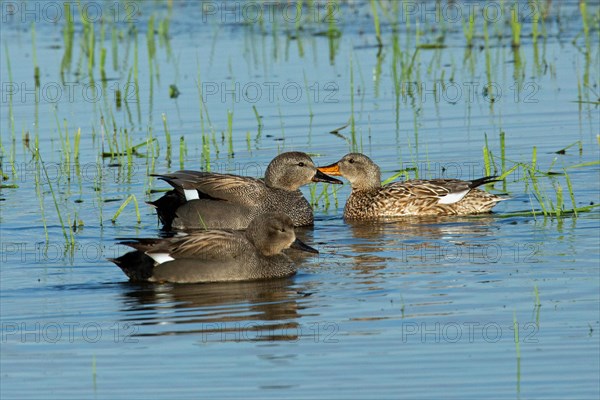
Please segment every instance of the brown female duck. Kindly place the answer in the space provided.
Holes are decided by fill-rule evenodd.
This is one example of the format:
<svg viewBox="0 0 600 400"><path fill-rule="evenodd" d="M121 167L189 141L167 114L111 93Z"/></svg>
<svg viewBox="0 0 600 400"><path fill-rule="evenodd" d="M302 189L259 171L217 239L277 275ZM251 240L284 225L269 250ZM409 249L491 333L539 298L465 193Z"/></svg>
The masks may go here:
<svg viewBox="0 0 600 400"><path fill-rule="evenodd" d="M368 157L359 153L351 153L346 155L336 163L317 169L329 175L346 177L352 186L352 192L345 205L344 214L345 219L374 219L382 217L387 217L413 215L464 215L490 212L497 202L506 199L475 188L481 185L495 181L496 177L492 176L469 181L453 179L411 180L400 182L394 182L381 186L380 168Z"/></svg>

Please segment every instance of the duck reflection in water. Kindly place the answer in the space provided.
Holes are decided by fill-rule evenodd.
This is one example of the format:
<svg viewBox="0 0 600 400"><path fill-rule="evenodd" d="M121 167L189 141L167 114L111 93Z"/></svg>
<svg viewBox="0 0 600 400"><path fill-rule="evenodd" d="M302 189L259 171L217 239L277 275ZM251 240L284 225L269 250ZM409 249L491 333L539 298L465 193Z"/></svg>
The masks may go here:
<svg viewBox="0 0 600 400"><path fill-rule="evenodd" d="M478 249L488 243L481 238L493 236L496 219L491 216L448 217L444 216L422 216L420 217L398 217L375 221L346 221L353 238L348 245L354 269L358 271L364 276L371 277L370 283L378 276L382 279L383 270L391 265L405 264L411 269L415 265L420 265L432 263L439 265L445 261L460 262L465 254L469 254L469 262L485 261L485 249Z"/></svg>
<svg viewBox="0 0 600 400"><path fill-rule="evenodd" d="M155 336L189 334L200 335L199 340L204 342L241 341L297 341L302 331L299 320L301 316L299 312L307 306L306 298L311 295L305 288L296 284L292 278L274 280L222 283L212 283L200 285L188 284L153 284L149 283L131 284L123 284L122 307L121 311L124 315L122 320L134 325L134 336Z"/></svg>

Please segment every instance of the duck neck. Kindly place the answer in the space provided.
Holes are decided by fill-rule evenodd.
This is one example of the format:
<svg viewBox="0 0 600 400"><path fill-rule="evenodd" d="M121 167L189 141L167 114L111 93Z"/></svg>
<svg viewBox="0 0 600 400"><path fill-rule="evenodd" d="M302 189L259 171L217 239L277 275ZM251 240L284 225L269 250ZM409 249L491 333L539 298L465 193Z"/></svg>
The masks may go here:
<svg viewBox="0 0 600 400"><path fill-rule="evenodd" d="M271 168L270 164L266 171L264 181L266 185L271 188L282 189L282 190L293 191L299 189L299 186L293 184L293 182L289 178L291 177L276 172Z"/></svg>
<svg viewBox="0 0 600 400"><path fill-rule="evenodd" d="M362 180L355 182L351 182L352 187L352 191L362 191L366 192L375 191L381 188L381 183L379 175L371 179L366 180Z"/></svg>

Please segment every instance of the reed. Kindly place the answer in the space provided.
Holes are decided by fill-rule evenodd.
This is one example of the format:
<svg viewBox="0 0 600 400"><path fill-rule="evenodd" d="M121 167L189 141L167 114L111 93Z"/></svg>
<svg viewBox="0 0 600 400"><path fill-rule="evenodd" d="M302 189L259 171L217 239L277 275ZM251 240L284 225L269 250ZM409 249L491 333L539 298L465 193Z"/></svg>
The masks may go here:
<svg viewBox="0 0 600 400"><path fill-rule="evenodd" d="M537 43L539 35L540 35L539 30L539 23L540 15L539 0L532 1L530 0L529 4L532 16L532 24L531 22L532 30L532 40L534 48L537 48Z"/></svg>
<svg viewBox="0 0 600 400"><path fill-rule="evenodd" d="M521 358L520 346L519 331L519 324L517 320L516 314L516 310L514 313L513 311L513 326L514 338L516 353L517 359L520 360Z"/></svg>
<svg viewBox="0 0 600 400"><path fill-rule="evenodd" d="M540 311L541 307L541 303L539 294L538 285L534 285L534 309L536 325L539 329Z"/></svg>
<svg viewBox="0 0 600 400"><path fill-rule="evenodd" d="M371 11L372 15L376 38L378 46L380 49L383 47L383 43L381 35L381 31L378 13L377 6L375 0L370 0Z"/></svg>
<svg viewBox="0 0 600 400"><path fill-rule="evenodd" d="M513 48L518 48L520 45L522 25L519 19L518 9L518 5L514 4L511 8L510 26L511 28L512 40L511 44Z"/></svg>
<svg viewBox="0 0 600 400"><path fill-rule="evenodd" d="M162 113L163 128L164 130L167 148L166 160L170 163L171 157L172 147L171 136L168 128L166 114Z"/></svg>
<svg viewBox="0 0 600 400"><path fill-rule="evenodd" d="M74 160L78 161L79 159L79 152L81 137L81 128L78 128L77 132L75 133L74 140Z"/></svg>
<svg viewBox="0 0 600 400"><path fill-rule="evenodd" d="M587 5L585 0L580 0L579 3L579 8L582 19L583 30L585 38L589 38L589 18L587 9Z"/></svg>
<svg viewBox="0 0 600 400"><path fill-rule="evenodd" d="M350 68L350 117L351 141L351 151L357 151L356 131L355 116L354 91L355 91L354 80L354 66L352 52L350 55L350 60L349 64Z"/></svg>
<svg viewBox="0 0 600 400"><path fill-rule="evenodd" d="M9 89L8 94L8 119L9 127L11 134L12 141L15 142L15 123L14 119L13 98L13 91ZM8 47L6 40L4 43L5 56L6 64L6 69L8 77L8 82L14 82L12 72Z"/></svg>
<svg viewBox="0 0 600 400"><path fill-rule="evenodd" d="M63 82L65 81L64 77L64 73L70 70L71 66L73 50L73 43L75 30L74 23L74 17L71 12L71 8L67 2L64 5L65 25L63 29L63 42L65 50L61 62L61 67L60 71Z"/></svg>
<svg viewBox="0 0 600 400"><path fill-rule="evenodd" d="M569 176L566 170L567 169L563 169L564 173L564 175L568 190L572 205L572 209L575 217L577 217L577 207L576 203L572 184Z"/></svg>
<svg viewBox="0 0 600 400"><path fill-rule="evenodd" d="M184 163L185 157L187 154L187 148L185 142L184 135L180 137L179 157L179 169L182 170L184 169Z"/></svg>
<svg viewBox="0 0 600 400"><path fill-rule="evenodd" d="M228 154L230 158L234 157L235 153L234 151L232 135L233 127L233 115L234 115L233 111L228 110L227 115L227 127L228 149Z"/></svg>
<svg viewBox="0 0 600 400"><path fill-rule="evenodd" d="M475 35L475 18L476 12L470 12L468 17L468 21L463 20L462 23L464 36L466 40L466 47L469 49L473 47L473 39Z"/></svg>
<svg viewBox="0 0 600 400"><path fill-rule="evenodd" d="M314 114L312 109L311 92L308 83L307 77L306 75L306 71L303 70L303 75L305 87L305 92L307 96L307 100L309 112L309 117L313 118Z"/></svg>
<svg viewBox="0 0 600 400"><path fill-rule="evenodd" d="M112 223L116 223L117 219L122 212L129 203L132 202L134 203L137 221L138 224L141 223L141 217L140 215L138 203L136 198L134 194L130 194L124 201L116 212L111 219Z"/></svg>
<svg viewBox="0 0 600 400"><path fill-rule="evenodd" d="M258 142L260 140L262 132L263 126L263 124L261 116L259 114L255 105L252 106L254 115L257 122L257 134L255 140Z"/></svg>
<svg viewBox="0 0 600 400"><path fill-rule="evenodd" d="M37 102L37 90L40 86L40 70L38 64L37 58L36 43L36 37L35 22L32 22L31 26L32 46L32 57L34 69L34 79L36 90L36 104Z"/></svg>
<svg viewBox="0 0 600 400"><path fill-rule="evenodd" d="M61 227L65 241L68 246L74 246L74 239L72 231L70 231L70 235L67 234L67 229L62 216L60 209L58 200L44 163L38 148L35 148L35 158L39 161L39 165L40 165L46 179L46 183L50 190L53 200L55 208ZM46 237L48 237L46 231Z"/></svg>
<svg viewBox="0 0 600 400"><path fill-rule="evenodd" d="M117 29L115 25L114 24L111 28L111 49L112 67L114 71L118 71L119 69L118 43L118 33Z"/></svg>
<svg viewBox="0 0 600 400"><path fill-rule="evenodd" d="M141 105L139 89L140 88L139 83L139 62L138 40L137 29L134 28L134 33L133 31L134 39L134 53L133 72L134 86L136 101L138 121L138 124L141 125Z"/></svg>

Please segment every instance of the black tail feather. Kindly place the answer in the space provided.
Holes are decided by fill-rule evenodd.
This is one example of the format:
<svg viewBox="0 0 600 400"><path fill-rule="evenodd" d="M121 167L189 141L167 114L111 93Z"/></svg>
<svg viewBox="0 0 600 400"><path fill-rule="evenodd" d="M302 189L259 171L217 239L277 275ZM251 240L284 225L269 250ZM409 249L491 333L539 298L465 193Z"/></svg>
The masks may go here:
<svg viewBox="0 0 600 400"><path fill-rule="evenodd" d="M173 221L176 216L176 210L186 202L185 198L175 190L171 190L160 198L152 202L146 203L156 208L158 217L165 230L171 230Z"/></svg>
<svg viewBox="0 0 600 400"><path fill-rule="evenodd" d="M469 187L471 188L475 188L479 186L493 182L495 182L500 181L497 176L486 176L488 177L484 177L477 179L469 181L470 183Z"/></svg>
<svg viewBox="0 0 600 400"><path fill-rule="evenodd" d="M127 253L115 259L109 258L109 260L117 265L128 277L132 281L146 281L153 275L154 260L142 252L136 250Z"/></svg>

